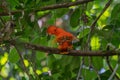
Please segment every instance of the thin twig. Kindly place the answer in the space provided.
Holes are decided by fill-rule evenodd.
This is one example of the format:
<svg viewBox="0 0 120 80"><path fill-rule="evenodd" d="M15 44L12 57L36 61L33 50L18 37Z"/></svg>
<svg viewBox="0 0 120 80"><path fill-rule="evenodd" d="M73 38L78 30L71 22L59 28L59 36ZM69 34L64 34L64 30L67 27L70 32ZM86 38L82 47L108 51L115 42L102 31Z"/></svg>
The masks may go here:
<svg viewBox="0 0 120 80"><path fill-rule="evenodd" d="M77 0L79 1L71 2L63 3L51 5L43 7L42 7L38 9L33 8L29 9L30 10L34 12L43 11L47 10L51 10L61 8L67 8L71 6L74 6L86 3L93 1L95 0ZM12 16L13 15L17 13L21 13L23 10L15 10L17 11L11 11ZM8 16L9 15L8 12L0 12L0 16ZM28 11L26 10L24 10L24 11Z"/></svg>
<svg viewBox="0 0 120 80"><path fill-rule="evenodd" d="M84 58L82 56L82 58L79 70L77 77L77 79L75 80L78 80L83 77L81 75L82 73L82 69L84 62Z"/></svg>
<svg viewBox="0 0 120 80"><path fill-rule="evenodd" d="M33 69L33 71L35 75L37 80L39 79L39 78L36 72L35 61L35 55L36 51L34 50L32 50L31 58L29 60L31 63L31 65Z"/></svg>
<svg viewBox="0 0 120 80"><path fill-rule="evenodd" d="M113 69L110 63L109 58L107 55L106 60L107 64L111 72L113 72ZM117 79L118 80L120 79L117 75L116 73L115 76Z"/></svg>
<svg viewBox="0 0 120 80"><path fill-rule="evenodd" d="M97 74L98 80L101 80L100 76L97 69L92 65L92 67L95 73Z"/></svg>
<svg viewBox="0 0 120 80"><path fill-rule="evenodd" d="M91 28L89 33L87 43L86 44L86 48L89 49L89 46L91 45L89 45L92 33L94 32L95 26L97 22L100 18L110 5L111 4L113 0L109 0L106 4L105 6L99 15L94 21L90 27Z"/></svg>
<svg viewBox="0 0 120 80"><path fill-rule="evenodd" d="M109 80L113 80L114 75L115 75L117 70L119 66L119 64L117 63L111 75L108 79ZM120 80L119 78L118 80Z"/></svg>
<svg viewBox="0 0 120 80"><path fill-rule="evenodd" d="M98 78L98 80L101 80L100 76L97 69L93 66L93 64L92 60L93 62L92 57L88 57L89 61L89 69L92 69L96 74Z"/></svg>
<svg viewBox="0 0 120 80"><path fill-rule="evenodd" d="M23 64L24 71L25 71L29 78L31 78L31 77L28 72L26 67L25 66L24 60L21 54L21 52L16 45L15 43L14 46L16 49L18 53L21 60L22 66Z"/></svg>
<svg viewBox="0 0 120 80"><path fill-rule="evenodd" d="M4 20L0 17L1 22L4 27L5 24Z"/></svg>

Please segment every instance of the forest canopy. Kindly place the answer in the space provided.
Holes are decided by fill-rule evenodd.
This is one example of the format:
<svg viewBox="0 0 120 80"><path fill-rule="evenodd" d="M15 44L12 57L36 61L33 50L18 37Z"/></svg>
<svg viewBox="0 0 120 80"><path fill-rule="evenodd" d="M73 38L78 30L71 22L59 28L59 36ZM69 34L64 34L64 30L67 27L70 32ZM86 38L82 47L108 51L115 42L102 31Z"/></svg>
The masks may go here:
<svg viewBox="0 0 120 80"><path fill-rule="evenodd" d="M0 80L76 80L119 80L120 78L120 0L0 0ZM49 35L47 32L49 26L56 26L63 33L59 36L67 35L67 37L72 39L62 39L63 42L56 41L57 33L54 33L54 35ZM64 41L68 43L64 45L71 46L64 52L67 54L63 54L60 49L63 49L63 45L61 45ZM74 37L77 39L73 40L73 38Z"/></svg>

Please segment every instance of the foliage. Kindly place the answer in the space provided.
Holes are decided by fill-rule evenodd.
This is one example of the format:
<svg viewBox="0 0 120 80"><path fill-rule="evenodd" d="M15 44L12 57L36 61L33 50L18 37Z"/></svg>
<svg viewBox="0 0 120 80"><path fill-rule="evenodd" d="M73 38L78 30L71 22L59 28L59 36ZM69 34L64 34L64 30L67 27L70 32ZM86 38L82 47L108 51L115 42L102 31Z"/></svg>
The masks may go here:
<svg viewBox="0 0 120 80"><path fill-rule="evenodd" d="M78 76L80 72L81 73L80 78L82 78L85 80L99 80L100 77L101 79L102 80L106 80L111 76L112 72L110 68L109 69L110 66L111 65L113 69L115 68L116 64L120 64L119 56L113 56L109 57L109 59L110 65L107 61L108 60L104 57L88 57L76 56L78 57L65 55L49 54L47 53L34 50L29 50L25 48L22 44L19 43L23 42L25 43L27 42L33 44L52 47L57 47L57 45L54 41L54 36L50 37L46 32L47 27L50 25L56 25L74 34L79 40L78 42L74 43L74 49L79 50L85 50L85 47L88 39L89 33L91 28L90 27L92 23L97 17L104 7L108 0L95 0L91 2L89 2L85 4L81 4L76 6L72 6L67 8L62 8L47 10L39 10L40 8L45 7L51 5L69 2L74 2L78 0L4 0L0 2L0 56L0 80L35 80L74 80L79 77ZM120 4L119 0L114 0L111 4L111 5L103 14L98 21L90 39L90 48L92 51L107 50L108 45L109 46L109 50L112 49L119 49L120 47ZM16 25L10 29L9 28L6 32L5 30L8 25L6 26L7 22L11 24L11 20ZM16 39L17 43L14 46L9 43L10 38L11 39ZM1 16L3 12L7 13L12 12L16 12L13 15L9 14L5 16ZM116 70L116 74L120 79L120 67ZM114 75L113 80L117 79ZM9 35L9 37L7 36L5 35ZM7 4L5 5L2 4Z"/></svg>

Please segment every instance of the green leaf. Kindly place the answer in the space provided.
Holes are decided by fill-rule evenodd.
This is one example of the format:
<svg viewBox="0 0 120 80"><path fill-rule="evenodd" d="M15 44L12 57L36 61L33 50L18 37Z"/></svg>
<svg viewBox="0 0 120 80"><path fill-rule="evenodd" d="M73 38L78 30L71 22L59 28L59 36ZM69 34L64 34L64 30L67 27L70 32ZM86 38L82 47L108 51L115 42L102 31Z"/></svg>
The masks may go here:
<svg viewBox="0 0 120 80"><path fill-rule="evenodd" d="M52 65L56 65L57 64L56 61L57 61L53 55L50 55L47 57L47 61L49 68L54 69L56 68Z"/></svg>
<svg viewBox="0 0 120 80"><path fill-rule="evenodd" d="M111 30L115 27L112 25L106 25L101 29L104 30Z"/></svg>
<svg viewBox="0 0 120 80"><path fill-rule="evenodd" d="M53 54L56 59L61 59L62 57L62 55L59 55Z"/></svg>
<svg viewBox="0 0 120 80"><path fill-rule="evenodd" d="M2 80L2 77L0 77L0 80Z"/></svg>
<svg viewBox="0 0 120 80"><path fill-rule="evenodd" d="M79 39L85 37L87 34L88 36L88 34L90 30L91 29L87 28L83 30L79 33L78 37Z"/></svg>
<svg viewBox="0 0 120 80"><path fill-rule="evenodd" d="M96 70L97 69L99 72L99 69L100 71L103 66L103 58L101 57L93 57L92 59L92 63Z"/></svg>
<svg viewBox="0 0 120 80"><path fill-rule="evenodd" d="M76 9L72 14L70 18L70 25L74 28L78 26L79 22L80 14L80 10L78 9Z"/></svg>
<svg viewBox="0 0 120 80"><path fill-rule="evenodd" d="M69 66L70 70L72 70L78 68L80 64L80 58L79 57L69 56L64 56L66 55L62 56L61 60L60 61L61 63L59 64L62 64L63 69L65 66ZM72 65L71 66L71 64L72 64Z"/></svg>
<svg viewBox="0 0 120 80"><path fill-rule="evenodd" d="M101 43L100 45L100 41L99 37L95 36L93 36L90 43L92 51L93 50L99 50Z"/></svg>
<svg viewBox="0 0 120 80"><path fill-rule="evenodd" d="M47 37L45 36L46 37L42 37L36 36L31 42L35 44L46 45L47 45Z"/></svg>
<svg viewBox="0 0 120 80"><path fill-rule="evenodd" d="M120 12L119 14L120 10L120 3L119 3L115 5L112 11L111 15L111 19L115 20L113 19L119 19L120 17Z"/></svg>
<svg viewBox="0 0 120 80"><path fill-rule="evenodd" d="M70 70L78 69L80 65L80 57L72 57L71 62L69 65L70 65ZM71 66L71 64L72 64L72 65Z"/></svg>
<svg viewBox="0 0 120 80"><path fill-rule="evenodd" d="M120 24L120 19L116 18L118 19L111 19L110 25L111 24L112 25L112 29L116 30L120 30L118 29ZM119 18L120 18L120 17L119 16Z"/></svg>
<svg viewBox="0 0 120 80"><path fill-rule="evenodd" d="M84 64L85 66L89 66L90 62L89 57L84 57Z"/></svg>
<svg viewBox="0 0 120 80"><path fill-rule="evenodd" d="M68 12L69 9L61 8L63 9L58 9L53 12L57 15L54 17L60 18L61 17Z"/></svg>
<svg viewBox="0 0 120 80"><path fill-rule="evenodd" d="M69 64L70 64L73 57L71 56L64 56L66 55L62 56L61 61L60 65L61 63L62 65L62 67L64 67Z"/></svg>
<svg viewBox="0 0 120 80"><path fill-rule="evenodd" d="M120 67L119 68L118 66L117 73L120 78Z"/></svg>
<svg viewBox="0 0 120 80"><path fill-rule="evenodd" d="M41 60L45 58L46 54L43 52L38 52L37 50L36 54L36 58L39 60Z"/></svg>
<svg viewBox="0 0 120 80"><path fill-rule="evenodd" d="M96 79L96 74L93 70L83 69L82 70L82 74L84 77L83 76L84 80L94 80L95 77ZM86 76L86 77L85 78L85 76Z"/></svg>
<svg viewBox="0 0 120 80"><path fill-rule="evenodd" d="M11 50L9 56L9 60L11 63L15 63L19 61L20 58L15 48L14 48L12 49Z"/></svg>
<svg viewBox="0 0 120 80"><path fill-rule="evenodd" d="M119 44L118 44L120 39L119 35L120 35L119 31L120 32L118 24L120 23L116 23L116 25L108 25L104 26L104 28L98 32L100 36L101 35L103 38L101 40L102 45L103 45L105 41L107 45L107 43L111 43L116 46L119 46ZM104 48L106 46L105 44ZM113 37L113 35L114 35L114 36ZM103 47L102 46L102 48L103 48Z"/></svg>
<svg viewBox="0 0 120 80"><path fill-rule="evenodd" d="M56 19L54 18L50 18L52 19L48 19L47 24L52 25L54 24ZM54 17L54 16L53 15L53 17Z"/></svg>
<svg viewBox="0 0 120 80"><path fill-rule="evenodd" d="M54 0L42 0L41 3L38 3L42 6L51 5L56 3L56 1Z"/></svg>
<svg viewBox="0 0 120 80"><path fill-rule="evenodd" d="M102 75L101 73L100 76L101 80L108 80L108 79L112 73L110 70L105 71ZM98 78L94 79L97 80L98 80ZM113 78L113 80L114 80L114 79Z"/></svg>
<svg viewBox="0 0 120 80"><path fill-rule="evenodd" d="M18 5L19 5L19 4L18 0L7 0L8 4L9 2L9 7L14 8Z"/></svg>

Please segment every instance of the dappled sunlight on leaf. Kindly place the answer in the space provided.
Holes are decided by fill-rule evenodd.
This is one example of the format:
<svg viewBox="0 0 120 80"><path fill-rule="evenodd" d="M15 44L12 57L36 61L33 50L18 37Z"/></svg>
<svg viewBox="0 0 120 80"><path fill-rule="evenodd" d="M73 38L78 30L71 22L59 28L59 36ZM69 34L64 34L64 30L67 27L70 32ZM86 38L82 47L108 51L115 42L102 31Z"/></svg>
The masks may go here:
<svg viewBox="0 0 120 80"><path fill-rule="evenodd" d="M113 58L112 59L116 61L118 61L118 56L116 55L111 57Z"/></svg>
<svg viewBox="0 0 120 80"><path fill-rule="evenodd" d="M29 64L28 60L24 59L24 63L27 68L29 65Z"/></svg>
<svg viewBox="0 0 120 80"><path fill-rule="evenodd" d="M120 43L119 46L118 48L120 48Z"/></svg>
<svg viewBox="0 0 120 80"><path fill-rule="evenodd" d="M10 77L10 80L17 80L13 77Z"/></svg>
<svg viewBox="0 0 120 80"><path fill-rule="evenodd" d="M103 14L104 16L109 17L110 15L110 14L109 10L106 10Z"/></svg>
<svg viewBox="0 0 120 80"><path fill-rule="evenodd" d="M21 77L25 77L25 80L29 80L29 79L26 73L24 72L19 72L19 76Z"/></svg>
<svg viewBox="0 0 120 80"><path fill-rule="evenodd" d="M4 57L3 55L2 58L0 60L0 64L3 65L8 61L8 53L4 53Z"/></svg>
<svg viewBox="0 0 120 80"><path fill-rule="evenodd" d="M49 70L49 68L47 67L43 67L42 70L42 72L48 72Z"/></svg>
<svg viewBox="0 0 120 80"><path fill-rule="evenodd" d="M40 75L42 74L42 71L37 69L36 72L39 76Z"/></svg>
<svg viewBox="0 0 120 80"><path fill-rule="evenodd" d="M94 35L91 39L90 46L91 44L91 49L94 50L98 50L99 49L101 44L100 45L100 41L99 37L95 36Z"/></svg>
<svg viewBox="0 0 120 80"><path fill-rule="evenodd" d="M109 18L110 14L109 9L105 11L98 21L98 24L100 29L104 27L107 23L107 21L108 23L107 18Z"/></svg>
<svg viewBox="0 0 120 80"><path fill-rule="evenodd" d="M8 72L9 72L8 68L4 66L4 67L1 68L0 75L5 78L8 77Z"/></svg>
<svg viewBox="0 0 120 80"><path fill-rule="evenodd" d="M29 67L29 73L33 75L34 73L33 68L31 67Z"/></svg>

